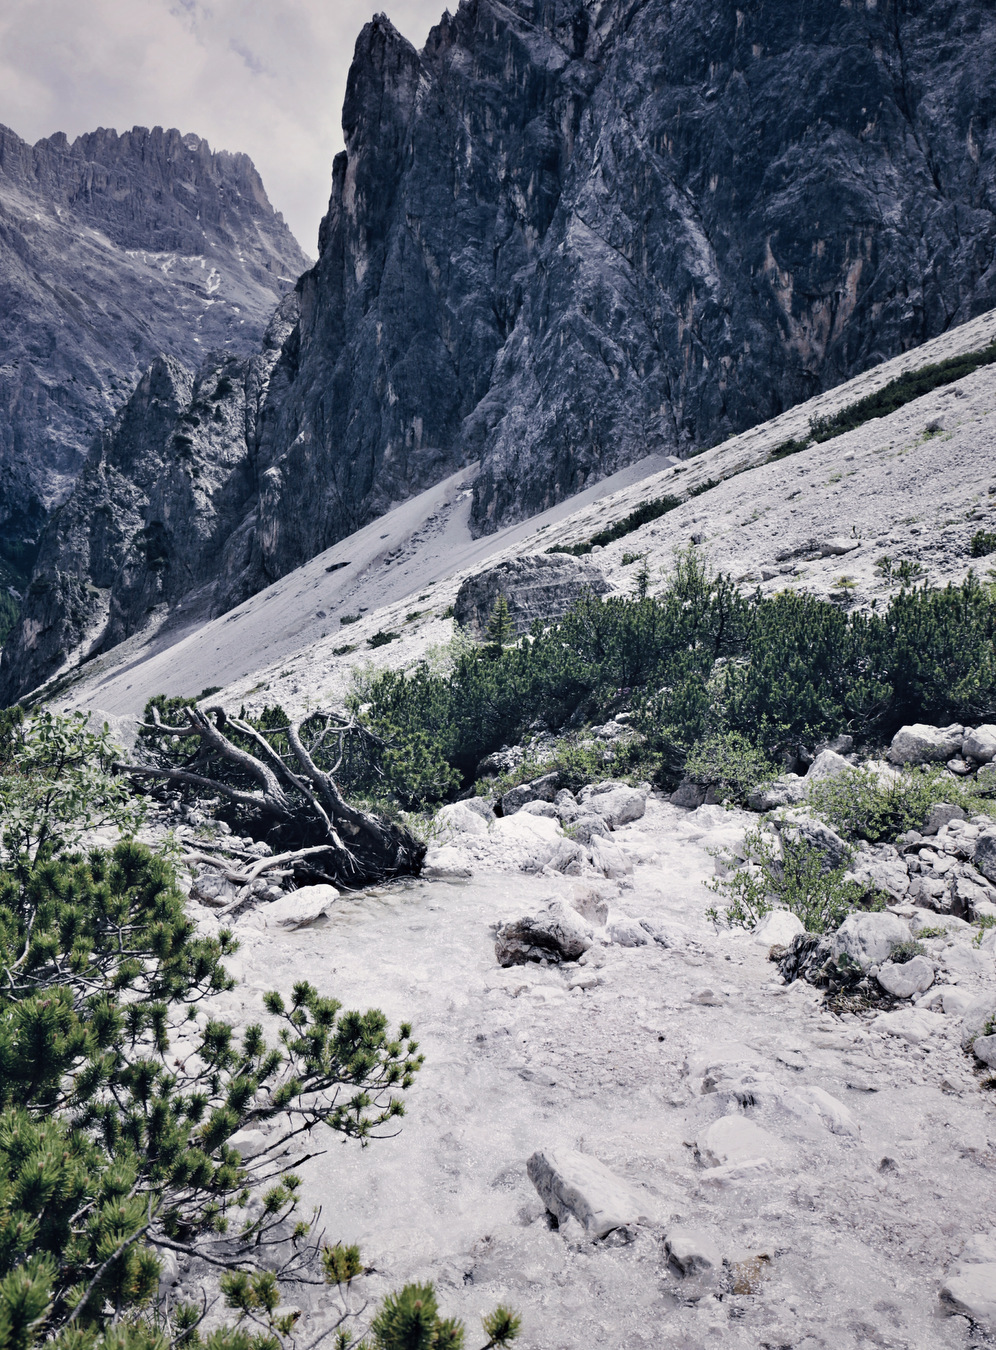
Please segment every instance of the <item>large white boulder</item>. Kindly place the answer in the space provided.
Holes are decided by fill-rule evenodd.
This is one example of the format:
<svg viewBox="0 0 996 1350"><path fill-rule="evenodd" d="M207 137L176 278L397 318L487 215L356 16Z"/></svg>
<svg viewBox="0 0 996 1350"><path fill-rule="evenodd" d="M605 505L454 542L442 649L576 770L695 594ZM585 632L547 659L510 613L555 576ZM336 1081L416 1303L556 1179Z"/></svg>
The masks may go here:
<svg viewBox="0 0 996 1350"><path fill-rule="evenodd" d="M597 871L608 879L619 879L633 872L633 865L615 842L608 838L593 835L588 846L593 864Z"/></svg>
<svg viewBox="0 0 996 1350"><path fill-rule="evenodd" d="M953 1314L960 1314L989 1329L996 1327L996 1262L984 1263L969 1263L960 1264L957 1273L947 1278L940 1291L940 1298L943 1306Z"/></svg>
<svg viewBox="0 0 996 1350"><path fill-rule="evenodd" d="M798 917L785 909L773 909L761 919L753 931L754 942L766 947L777 945L788 946L794 938L805 931L804 925Z"/></svg>
<svg viewBox="0 0 996 1350"><path fill-rule="evenodd" d="M634 1188L594 1157L566 1148L538 1150L528 1159L527 1172L546 1208L561 1222L570 1217L576 1218L591 1237L603 1237L613 1230L635 1223L648 1222L645 1203Z"/></svg>
<svg viewBox="0 0 996 1350"><path fill-rule="evenodd" d="M564 837L557 820L521 812L498 819L492 829L492 840L500 843L505 856L509 861L517 864L521 870L533 872L539 871L550 862Z"/></svg>
<svg viewBox="0 0 996 1350"><path fill-rule="evenodd" d="M285 896L262 907L260 911L267 928L293 930L305 927L328 915L340 893L331 884L321 883L301 887Z"/></svg>
<svg viewBox="0 0 996 1350"><path fill-rule="evenodd" d="M717 1245L710 1235L699 1229L676 1227L668 1230L665 1239L665 1244L669 1257L685 1277L699 1275L711 1270L717 1270L722 1266L723 1258Z"/></svg>
<svg viewBox="0 0 996 1350"><path fill-rule="evenodd" d="M601 816L613 830L626 823L642 818L645 814L646 804L644 794L633 788L622 786L603 793L592 795L587 802L588 808Z"/></svg>
<svg viewBox="0 0 996 1350"><path fill-rule="evenodd" d="M888 754L888 759L895 764L918 764L934 762L945 762L961 752L964 728L957 726L942 729L923 724L911 724L901 728L894 736Z"/></svg>
<svg viewBox="0 0 996 1350"><path fill-rule="evenodd" d="M831 952L834 959L846 954L864 970L888 960L895 947L912 940L912 936L909 926L897 916L886 912L856 912L849 915L831 939Z"/></svg>
<svg viewBox="0 0 996 1350"><path fill-rule="evenodd" d="M469 808L465 802L455 802L440 807L436 815L436 821L439 831L439 840L462 835L487 835L489 825L479 813Z"/></svg>
<svg viewBox="0 0 996 1350"><path fill-rule="evenodd" d="M452 845L445 844L429 847L423 862L422 875L428 879L443 880L455 880L471 877L472 871L469 860L462 850Z"/></svg>
<svg viewBox="0 0 996 1350"><path fill-rule="evenodd" d="M972 731L967 732L962 742L962 754L981 763L988 763L996 759L996 725L985 724Z"/></svg>
<svg viewBox="0 0 996 1350"><path fill-rule="evenodd" d="M962 1049L971 1049L977 1039L988 1034L990 1025L996 1020L996 994L989 992L975 998L965 1009L962 1015L961 1036Z"/></svg>
<svg viewBox="0 0 996 1350"><path fill-rule="evenodd" d="M876 978L880 986L895 997L905 999L926 991L933 984L934 974L933 964L925 956L917 955L909 961L896 964L888 961L881 965Z"/></svg>
<svg viewBox="0 0 996 1350"><path fill-rule="evenodd" d="M815 758L806 775L805 782L807 786L839 776L844 773L853 772L853 767L843 756L829 749L825 749Z"/></svg>
<svg viewBox="0 0 996 1350"><path fill-rule="evenodd" d="M576 960L592 945L591 928L577 911L558 898L549 902L537 914L524 916L516 920L499 924L496 933L495 951L499 964L505 967L533 962L554 964Z"/></svg>

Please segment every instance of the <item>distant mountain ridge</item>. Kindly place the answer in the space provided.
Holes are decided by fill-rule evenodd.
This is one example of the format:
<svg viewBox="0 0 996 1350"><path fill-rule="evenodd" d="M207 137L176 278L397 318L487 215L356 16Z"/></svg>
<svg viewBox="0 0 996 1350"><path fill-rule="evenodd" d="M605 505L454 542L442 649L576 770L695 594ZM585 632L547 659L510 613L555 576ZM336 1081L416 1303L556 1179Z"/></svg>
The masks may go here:
<svg viewBox="0 0 996 1350"><path fill-rule="evenodd" d="M8 128L0 127L0 557L16 569L30 555L48 511L66 496L95 434L121 407L150 361L162 353L197 367L210 349L246 354L257 349L273 309L309 263L281 217L273 211L252 161L245 155L212 150L203 139L174 130L136 128L120 135L104 128L70 141L61 133L29 145Z"/></svg>
<svg viewBox="0 0 996 1350"><path fill-rule="evenodd" d="M463 0L417 51L380 14L359 34L342 116L346 150L336 158L317 264L300 278L283 333L222 380L210 362L194 381L162 364L99 443L74 498L46 534L20 629L4 649L0 696L14 697L74 662L178 613L221 614L406 498L476 461L472 524L479 535L528 517L648 454L685 454L759 423L996 305L996 10L988 1L766 0L760 7L710 0ZM116 534L93 526L125 508L135 527ZM173 424L165 424L155 390L166 380ZM188 503L196 499L199 543L191 553ZM160 464L153 484L127 466Z"/></svg>

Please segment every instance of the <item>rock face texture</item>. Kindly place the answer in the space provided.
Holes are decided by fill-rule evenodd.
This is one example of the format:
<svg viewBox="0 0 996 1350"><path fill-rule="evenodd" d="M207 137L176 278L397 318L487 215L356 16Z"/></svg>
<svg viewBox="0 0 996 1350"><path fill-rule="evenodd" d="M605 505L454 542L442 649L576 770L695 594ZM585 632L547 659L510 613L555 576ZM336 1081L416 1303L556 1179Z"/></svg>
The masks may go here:
<svg viewBox="0 0 996 1350"><path fill-rule="evenodd" d="M317 265L299 282L300 314L282 347L251 437L224 445L224 463L249 460L238 482L255 484L225 546L217 533L202 571L189 567L189 591L210 589L214 614L280 577L397 502L471 461L480 461L472 517L480 534L536 512L648 453L671 453L711 444L996 305L996 13L986 0L940 0L931 6L786 0L745 7L723 0L464 0L417 51L380 15L359 35L343 112L346 151L336 159ZM28 657L24 630L53 621L29 600L15 655L5 655L5 695L33 686L54 667ZM125 605L118 633L145 620ZM215 453L187 428L196 456ZM239 514L233 497L218 518ZM52 651L73 648L63 633Z"/></svg>
<svg viewBox="0 0 996 1350"><path fill-rule="evenodd" d="M212 152L204 140L172 130L136 128L122 135L102 129L69 142L61 133L30 146L5 127L0 127L0 555L16 570L29 559L48 511L65 497L96 434L124 402L153 358L162 354L196 367L212 349L247 355L256 350L274 308L308 263L280 216L272 210L256 170L246 155Z"/></svg>
<svg viewBox="0 0 996 1350"><path fill-rule="evenodd" d="M510 619L517 635L528 632L534 620L552 621L563 616L582 595L589 591L598 596L610 589L596 566L565 554L538 554L507 561L466 578L458 591L454 606L454 619L479 639L485 636L492 613L499 597L505 598Z"/></svg>

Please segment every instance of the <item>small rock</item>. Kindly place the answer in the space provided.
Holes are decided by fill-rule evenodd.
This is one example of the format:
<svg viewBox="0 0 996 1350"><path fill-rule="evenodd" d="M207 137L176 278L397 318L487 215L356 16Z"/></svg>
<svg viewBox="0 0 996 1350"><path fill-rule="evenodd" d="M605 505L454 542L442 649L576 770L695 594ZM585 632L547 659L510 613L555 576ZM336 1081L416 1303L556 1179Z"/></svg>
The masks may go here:
<svg viewBox="0 0 996 1350"><path fill-rule="evenodd" d="M527 1172L546 1208L562 1223L570 1217L577 1218L590 1237L603 1238L613 1230L648 1221L644 1204L634 1189L597 1159L574 1150L557 1148L537 1151L528 1159Z"/></svg>
<svg viewBox="0 0 996 1350"><path fill-rule="evenodd" d="M704 804L707 790L704 785L697 783L687 778L680 783L678 787L670 796L669 800L673 805L687 809L695 809Z"/></svg>
<svg viewBox="0 0 996 1350"><path fill-rule="evenodd" d="M793 773L780 775L772 784L753 790L748 796L748 804L751 809L758 812L765 812L799 804L805 799L807 790L807 780Z"/></svg>
<svg viewBox="0 0 996 1350"><path fill-rule="evenodd" d="M966 733L960 749L962 754L982 764L986 764L996 759L996 725L986 724Z"/></svg>
<svg viewBox="0 0 996 1350"><path fill-rule="evenodd" d="M611 921L608 925L608 935L613 943L625 947L631 948L649 945L651 938L645 930L637 921L627 918L618 918Z"/></svg>
<svg viewBox="0 0 996 1350"><path fill-rule="evenodd" d="M789 840L802 841L821 854L821 867L826 872L830 872L844 865L850 860L851 850L846 842L831 828L822 821L799 811L790 811L780 820L775 821L775 828Z"/></svg>
<svg viewBox="0 0 996 1350"><path fill-rule="evenodd" d="M990 1067L996 1068L996 1034L977 1036L972 1045L973 1052L978 1059Z"/></svg>
<svg viewBox="0 0 996 1350"><path fill-rule="evenodd" d="M465 854L459 849L450 845L429 847L423 862L422 875L427 878L441 880L454 880L472 876L472 870Z"/></svg>
<svg viewBox="0 0 996 1350"><path fill-rule="evenodd" d="M665 1237L665 1246L670 1258L682 1275L686 1277L699 1275L711 1270L720 1270L723 1260L719 1248L709 1235L698 1229L674 1228L669 1230Z"/></svg>
<svg viewBox="0 0 996 1350"><path fill-rule="evenodd" d="M888 961L880 966L876 978L879 984L889 993L898 998L911 998L916 994L926 991L934 981L934 969L932 964L925 956L917 955L907 962L896 964Z"/></svg>
<svg viewBox="0 0 996 1350"><path fill-rule="evenodd" d="M609 827L601 816L593 812L585 812L578 816L569 823L570 836L581 844L589 845L594 837L607 837L609 833Z"/></svg>
<svg viewBox="0 0 996 1350"><path fill-rule="evenodd" d="M326 882L302 887L269 904L262 911L266 927L294 930L308 926L329 913L339 895L336 888Z"/></svg>
<svg viewBox="0 0 996 1350"><path fill-rule="evenodd" d="M545 801L532 801L525 804L521 809L522 813L555 819L559 818L559 813L556 807L553 803Z"/></svg>
<svg viewBox="0 0 996 1350"><path fill-rule="evenodd" d="M538 801L553 802L560 776L555 772L540 777L530 782L521 784L511 789L501 798L502 812L504 816L511 816L529 802Z"/></svg>
<svg viewBox="0 0 996 1350"><path fill-rule="evenodd" d="M222 908L234 901L238 892L235 884L228 880L220 870L212 868L198 875L191 884L190 898L210 908Z"/></svg>
<svg viewBox="0 0 996 1350"><path fill-rule="evenodd" d="M700 1134L696 1142L697 1153L706 1165L718 1167L739 1166L762 1159L771 1161L785 1153L785 1146L771 1133L745 1116L724 1116L710 1125Z"/></svg>
<svg viewBox="0 0 996 1350"><path fill-rule="evenodd" d="M940 802L933 805L922 828L922 833L927 836L936 835L941 827L946 825L953 820L967 820L967 813L960 807L950 803Z"/></svg>
<svg viewBox="0 0 996 1350"><path fill-rule="evenodd" d="M577 912L558 899L550 902L537 914L499 925L496 931L495 951L499 964L506 967L534 962L544 962L552 964L575 960L593 944L589 927Z"/></svg>
<svg viewBox="0 0 996 1350"><path fill-rule="evenodd" d="M976 840L973 859L976 868L991 882L996 883L996 829L991 828L983 831Z"/></svg>
<svg viewBox="0 0 996 1350"><path fill-rule="evenodd" d="M996 1327L996 1262L985 1264L968 1263L960 1266L957 1273L946 1280L940 1291L941 1302L947 1311L965 1316L989 1329Z"/></svg>
<svg viewBox="0 0 996 1350"><path fill-rule="evenodd" d="M788 946L795 937L805 931L803 923L797 916L786 910L774 909L763 917L753 931L754 942L769 948L776 945Z"/></svg>

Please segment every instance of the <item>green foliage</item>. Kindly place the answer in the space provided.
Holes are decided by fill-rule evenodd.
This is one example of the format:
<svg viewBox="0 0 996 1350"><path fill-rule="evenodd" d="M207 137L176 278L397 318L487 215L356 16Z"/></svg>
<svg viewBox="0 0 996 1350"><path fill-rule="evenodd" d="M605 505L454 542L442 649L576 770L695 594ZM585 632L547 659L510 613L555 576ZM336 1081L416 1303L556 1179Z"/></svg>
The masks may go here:
<svg viewBox="0 0 996 1350"><path fill-rule="evenodd" d="M970 543L970 555L974 558L984 557L996 552L996 533L984 530L979 530L973 536ZM2 641L2 630L0 630L0 641Z"/></svg>
<svg viewBox="0 0 996 1350"><path fill-rule="evenodd" d="M979 351L964 354L905 373L876 392L859 400L835 414L813 418L810 424L812 438L818 442L826 441L862 425L870 420L885 417L897 409L939 387L955 382L979 368L996 362L996 342Z"/></svg>
<svg viewBox="0 0 996 1350"><path fill-rule="evenodd" d="M341 626L353 624L359 621L362 616L360 613L355 615L345 615L341 616L339 621Z"/></svg>
<svg viewBox="0 0 996 1350"><path fill-rule="evenodd" d="M486 633L487 642L495 655L500 655L503 649L514 641L515 635L515 628L512 620L507 601L503 595L499 595L496 601L488 622Z"/></svg>
<svg viewBox="0 0 996 1350"><path fill-rule="evenodd" d="M774 907L782 907L799 917L808 932L827 933L835 930L849 913L858 908L881 907L882 898L872 896L858 883L845 880L847 861L830 870L822 851L783 831L780 840L764 828L758 827L745 834L746 865L727 877L715 879L709 887L726 900L725 909L712 909L709 916L733 926L753 928L762 917Z"/></svg>
<svg viewBox="0 0 996 1350"><path fill-rule="evenodd" d="M811 442L809 438L803 439L790 438L780 443L770 452L769 461L774 462L805 450Z"/></svg>
<svg viewBox="0 0 996 1350"><path fill-rule="evenodd" d="M659 518L683 504L682 500L674 496L666 495L660 498L643 503L627 516L607 528L597 532L587 541L573 545L556 545L546 550L549 554L559 552L580 556L590 553L595 547L607 545L622 537Z"/></svg>
<svg viewBox="0 0 996 1350"><path fill-rule="evenodd" d="M459 1320L441 1318L434 1285L407 1284L401 1291L387 1296L371 1323L370 1332L372 1339L369 1350L463 1350L465 1342L465 1328ZM521 1324L520 1318L510 1310L500 1305L482 1320L488 1340L482 1350L491 1350L508 1345L517 1338Z"/></svg>
<svg viewBox="0 0 996 1350"><path fill-rule="evenodd" d="M50 850L75 845L87 831L103 826L116 826L125 833L134 833L143 818L143 805L132 796L127 781L112 771L119 750L112 742L107 724L94 731L86 714L78 713L60 716L44 710L26 716L18 707L0 713L0 860L10 860L23 853L33 858Z"/></svg>
<svg viewBox="0 0 996 1350"><path fill-rule="evenodd" d="M892 949L889 959L895 964L905 964L917 956L926 954L925 949L919 941L911 940L899 944Z"/></svg>
<svg viewBox="0 0 996 1350"><path fill-rule="evenodd" d="M972 942L974 946L980 947L987 931L992 928L996 927L996 916L988 915L984 915L975 922L979 930ZM924 935L923 929L920 936Z"/></svg>
<svg viewBox="0 0 996 1350"><path fill-rule="evenodd" d="M386 630L379 630L368 639L368 645L372 648L377 648L386 645L400 637L400 634Z"/></svg>
<svg viewBox="0 0 996 1350"><path fill-rule="evenodd" d="M721 797L737 804L743 804L751 792L763 785L769 783L777 776L779 769L765 753L741 733L718 731L712 733L696 744L685 760L685 772L692 780L705 786L717 789Z"/></svg>
<svg viewBox="0 0 996 1350"><path fill-rule="evenodd" d="M809 807L845 838L889 843L908 830L922 828L933 805L941 801L962 807L970 814L991 805L980 799L972 781L959 783L941 769L924 767L886 775L867 769L851 769L813 785L809 793Z"/></svg>

